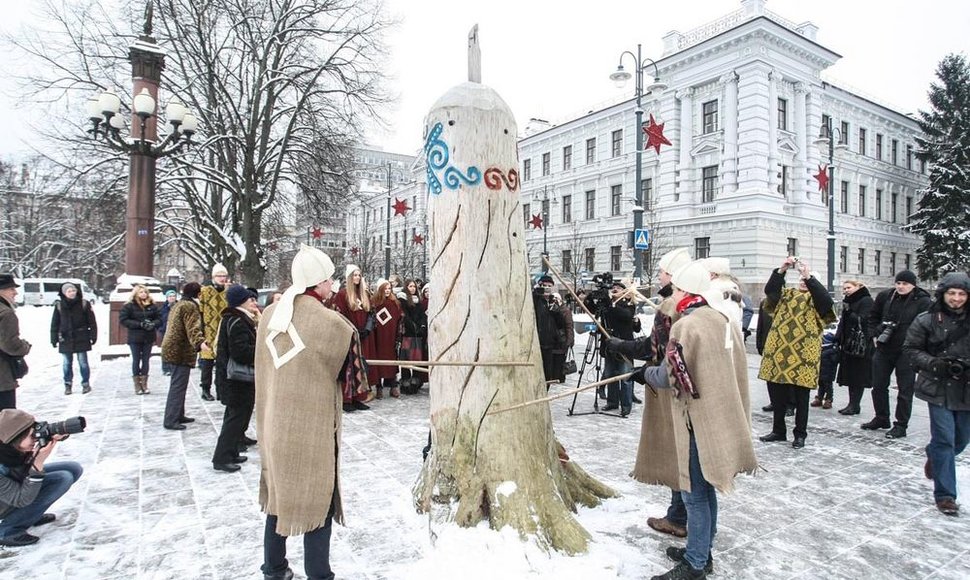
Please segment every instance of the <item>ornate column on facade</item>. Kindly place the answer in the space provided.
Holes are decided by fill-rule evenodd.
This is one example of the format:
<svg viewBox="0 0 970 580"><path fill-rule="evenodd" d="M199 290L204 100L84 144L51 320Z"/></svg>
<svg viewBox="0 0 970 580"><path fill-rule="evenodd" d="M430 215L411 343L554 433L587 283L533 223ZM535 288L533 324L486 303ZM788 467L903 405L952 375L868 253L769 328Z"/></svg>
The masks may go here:
<svg viewBox="0 0 970 580"><path fill-rule="evenodd" d="M737 159L738 145L738 75L733 70L720 78L723 87L723 145L721 162L722 184L722 190L725 195L730 195L736 192L738 188Z"/></svg>
<svg viewBox="0 0 970 580"><path fill-rule="evenodd" d="M780 170L778 146L778 85L781 81L781 76L774 70L769 70L768 75L768 90L767 101L768 123L768 187L771 194L779 191L780 178L779 174Z"/></svg>
<svg viewBox="0 0 970 580"><path fill-rule="evenodd" d="M686 88L677 91L675 96L680 102L680 119L679 148L677 170L679 174L679 182L677 194L677 199L681 200L681 194L690 192L694 189L692 185L694 176L692 171L693 161L690 152L693 140L693 89Z"/></svg>
<svg viewBox="0 0 970 580"><path fill-rule="evenodd" d="M794 84L794 121L793 125L797 148L793 170L793 199L800 203L806 201L807 154L809 146L810 127L807 126L807 117L806 102L807 86L801 82Z"/></svg>
<svg viewBox="0 0 970 580"><path fill-rule="evenodd" d="M751 62L736 69L738 76L738 132L744 143L738 142L738 191L748 194L768 194L768 167L765 161L769 155L769 146L768 111L767 100L769 81L768 75L770 68L762 62Z"/></svg>

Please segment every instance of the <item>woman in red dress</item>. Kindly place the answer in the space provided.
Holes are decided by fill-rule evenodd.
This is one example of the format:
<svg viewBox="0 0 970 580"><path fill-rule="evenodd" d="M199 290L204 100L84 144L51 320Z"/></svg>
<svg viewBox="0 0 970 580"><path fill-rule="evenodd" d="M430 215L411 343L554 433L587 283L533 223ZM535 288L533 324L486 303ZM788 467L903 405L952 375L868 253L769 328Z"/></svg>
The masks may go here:
<svg viewBox="0 0 970 580"><path fill-rule="evenodd" d="M359 267L351 264L346 266L344 284L333 298L331 302L334 308L349 320L357 328L361 342L361 353L365 361L369 359L375 358L375 345L373 333L368 329L368 318L372 310L366 282ZM373 385L376 381L375 369L370 368L368 372L368 384ZM358 409L366 408L361 401L352 401L344 400L345 405L353 403L354 407ZM372 399L372 394L366 398L367 402Z"/></svg>
<svg viewBox="0 0 970 580"><path fill-rule="evenodd" d="M375 316L374 337L376 354L375 358L385 360L397 360L397 346L401 335L402 325L402 309L392 292L391 283L382 279L377 282L375 290L371 297L372 310ZM390 387L390 395L396 398L400 396L400 390L397 382L398 366L377 366L372 368L378 378L376 391L378 400L383 397L382 388L386 386Z"/></svg>

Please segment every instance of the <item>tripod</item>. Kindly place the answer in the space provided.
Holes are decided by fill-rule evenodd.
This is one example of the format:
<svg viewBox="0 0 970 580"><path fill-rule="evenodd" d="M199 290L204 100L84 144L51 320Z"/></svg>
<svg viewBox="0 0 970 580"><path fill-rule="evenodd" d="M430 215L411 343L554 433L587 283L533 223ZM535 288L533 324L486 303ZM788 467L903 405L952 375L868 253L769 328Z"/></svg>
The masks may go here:
<svg viewBox="0 0 970 580"><path fill-rule="evenodd" d="M598 344L601 334L595 327L590 333L579 370L576 384L577 388L582 384L583 377L588 366L592 365L594 372L594 382L600 380L601 376L601 368L602 358ZM571 404L567 412L567 416L574 416L592 414L606 415L615 417L622 418L620 414L601 411L599 405L598 388L593 394L594 398L593 410L585 412L575 412L575 408L578 398L579 392L575 393Z"/></svg>

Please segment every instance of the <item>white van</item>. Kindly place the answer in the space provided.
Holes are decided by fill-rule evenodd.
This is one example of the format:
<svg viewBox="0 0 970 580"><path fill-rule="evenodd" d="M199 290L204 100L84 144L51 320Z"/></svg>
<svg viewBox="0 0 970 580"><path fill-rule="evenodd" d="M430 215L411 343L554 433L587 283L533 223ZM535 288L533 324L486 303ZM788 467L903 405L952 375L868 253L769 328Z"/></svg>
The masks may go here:
<svg viewBox="0 0 970 580"><path fill-rule="evenodd" d="M58 298L61 287L66 283L71 283L80 288L84 298L88 300L96 300L96 294L85 282L79 279L59 278L27 278L22 280L20 291L24 305L43 306L53 305Z"/></svg>
<svg viewBox="0 0 970 580"><path fill-rule="evenodd" d="M161 287L161 283L156 279L151 277L143 276L122 274L117 280L117 286L111 293L109 297L109 302L128 302L134 285L142 285L146 287L153 302L160 303L165 301L164 294Z"/></svg>

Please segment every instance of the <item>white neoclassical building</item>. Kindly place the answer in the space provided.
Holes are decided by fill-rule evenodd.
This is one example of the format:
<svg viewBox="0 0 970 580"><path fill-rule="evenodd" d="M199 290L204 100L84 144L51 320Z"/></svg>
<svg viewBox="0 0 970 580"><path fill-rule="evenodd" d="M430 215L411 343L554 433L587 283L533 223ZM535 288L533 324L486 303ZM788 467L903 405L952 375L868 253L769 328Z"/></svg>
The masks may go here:
<svg viewBox="0 0 970 580"><path fill-rule="evenodd" d="M664 53L656 63L667 90L643 96L644 121L653 116L672 145L642 153L645 223L654 237L652 251L644 253L644 277L650 279L660 254L676 246L689 246L695 257L728 256L734 272L754 297L759 295L770 270L790 254L801 256L825 281L827 265L828 198L814 176L829 158L814 144L823 124L831 120L837 145L834 168L835 198L836 282L858 278L874 289L891 286L894 272L911 266L920 240L902 228L915 208L917 191L927 183L926 172L914 155L917 122L910 116L819 77L842 56L815 41L818 28L809 22L797 24L767 10L764 0L742 0L738 10L688 33L670 32L664 38ZM632 275L634 258L628 242L632 228L635 184L635 100L631 99L554 126L539 121L530 124L520 142L523 218L547 217L544 231L527 224L531 269L538 271L544 242L553 265L564 271Z"/></svg>

